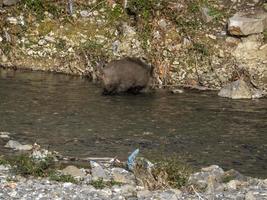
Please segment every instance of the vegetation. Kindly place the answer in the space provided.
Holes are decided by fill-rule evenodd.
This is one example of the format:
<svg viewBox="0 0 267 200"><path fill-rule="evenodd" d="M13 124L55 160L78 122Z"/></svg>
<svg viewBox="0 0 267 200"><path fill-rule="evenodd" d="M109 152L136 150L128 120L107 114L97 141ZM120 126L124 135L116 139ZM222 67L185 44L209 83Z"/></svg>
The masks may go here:
<svg viewBox="0 0 267 200"><path fill-rule="evenodd" d="M12 170L17 174L24 176L46 177L49 177L51 181L52 180L60 182L68 182L77 183L77 179L76 181L73 176L60 174L57 170L55 163L52 157L48 157L42 160L37 160L30 157L28 155L22 154L23 155L16 156L9 159L6 159L2 157L0 157L0 165L4 165L9 164L12 166Z"/></svg>
<svg viewBox="0 0 267 200"><path fill-rule="evenodd" d="M114 180L109 181L105 181L102 179L97 179L99 180L92 181L90 184L94 186L96 189L102 189L106 187L111 187L115 185L121 185L122 183L114 181Z"/></svg>
<svg viewBox="0 0 267 200"><path fill-rule="evenodd" d="M158 174L163 171L167 173L168 177L167 176L167 181L169 185L176 188L180 188L186 185L190 174L193 172L193 169L184 163L174 158L170 158L172 159L166 159L162 161L157 162L154 174Z"/></svg>

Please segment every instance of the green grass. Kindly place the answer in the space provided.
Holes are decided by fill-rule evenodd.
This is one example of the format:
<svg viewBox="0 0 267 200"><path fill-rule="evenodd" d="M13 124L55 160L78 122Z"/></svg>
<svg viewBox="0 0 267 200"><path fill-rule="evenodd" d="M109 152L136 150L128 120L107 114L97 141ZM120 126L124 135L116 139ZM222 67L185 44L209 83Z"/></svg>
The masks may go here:
<svg viewBox="0 0 267 200"><path fill-rule="evenodd" d="M54 170L51 170L48 174L48 178L49 176L50 180L53 180L59 182L69 182L77 184L78 182L73 176L69 175L64 175L59 173Z"/></svg>
<svg viewBox="0 0 267 200"><path fill-rule="evenodd" d="M52 168L54 168L54 162L52 158L49 158L49 157L43 160L39 161L37 161L27 155L20 155L19 156L15 156L15 157L10 159L9 162L13 168L14 172L21 175L25 176L29 176L29 175L37 177L43 177L47 176L47 172Z"/></svg>
<svg viewBox="0 0 267 200"><path fill-rule="evenodd" d="M27 176L42 177L49 177L50 180L52 180L60 182L69 182L77 184L78 182L75 178L70 175L66 175L60 174L57 170L55 162L54 162L52 157L49 157L43 160L39 161L32 158L27 155L22 154L22 155L11 157L13 158L7 159L0 157L0 164L9 164L12 166L12 170L17 174L27 177Z"/></svg>
<svg viewBox="0 0 267 200"><path fill-rule="evenodd" d="M114 180L109 181L105 181L102 179L97 179L99 180L91 181L91 183L89 183L97 189L102 189L106 187L111 187L115 185L122 185L122 183L114 181Z"/></svg>

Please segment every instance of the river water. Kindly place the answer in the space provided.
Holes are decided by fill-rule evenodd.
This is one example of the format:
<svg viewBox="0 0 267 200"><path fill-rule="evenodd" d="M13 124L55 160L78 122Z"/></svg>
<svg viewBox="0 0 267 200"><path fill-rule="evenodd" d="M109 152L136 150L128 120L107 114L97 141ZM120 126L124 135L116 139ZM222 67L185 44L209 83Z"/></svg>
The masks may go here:
<svg viewBox="0 0 267 200"><path fill-rule="evenodd" d="M141 154L152 158L178 157L195 166L200 167L216 163L226 169L233 168L245 174L260 177L267 177L267 99L253 100L232 100L217 97L217 93L191 91L175 95L164 92L150 94L115 96L102 96L100 88L92 84L85 79L63 75L37 72L24 72L0 70L0 131L6 131L12 133L11 138L23 143L31 143L36 142L46 148L58 151L64 155L83 157L94 156L104 156L113 157L117 156L122 159L126 159L128 154L136 148L140 148ZM12 152L2 146L7 142L0 138L0 154L8 154Z"/></svg>

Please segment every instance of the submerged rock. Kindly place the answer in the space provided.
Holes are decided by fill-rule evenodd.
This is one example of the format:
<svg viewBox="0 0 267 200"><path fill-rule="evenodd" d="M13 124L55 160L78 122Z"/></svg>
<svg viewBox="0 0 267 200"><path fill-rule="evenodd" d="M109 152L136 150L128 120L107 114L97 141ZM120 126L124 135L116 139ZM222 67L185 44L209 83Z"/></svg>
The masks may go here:
<svg viewBox="0 0 267 200"><path fill-rule="evenodd" d="M247 84L244 80L240 79L240 80L235 81L229 84L222 88L218 94L219 96L224 97L230 98L233 99L250 99L252 98L252 94L251 90Z"/></svg>
<svg viewBox="0 0 267 200"><path fill-rule="evenodd" d="M249 15L242 13L238 13L229 19L228 26L228 30L230 34L240 36L246 36L251 34L262 33L267 27L267 13L263 12L265 13L259 13L251 15Z"/></svg>
<svg viewBox="0 0 267 200"><path fill-rule="evenodd" d="M32 148L32 145L23 145L16 141L12 140L11 140L9 141L8 141L6 145L5 146L5 147L10 148L21 151L28 151L32 150L33 146Z"/></svg>

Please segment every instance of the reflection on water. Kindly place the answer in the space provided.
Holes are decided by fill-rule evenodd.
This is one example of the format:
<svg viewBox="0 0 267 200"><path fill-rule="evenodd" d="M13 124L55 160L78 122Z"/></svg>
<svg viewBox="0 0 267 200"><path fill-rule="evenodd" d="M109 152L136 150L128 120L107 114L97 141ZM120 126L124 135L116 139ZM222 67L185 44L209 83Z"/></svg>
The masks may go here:
<svg viewBox="0 0 267 200"><path fill-rule="evenodd" d="M17 72L0 70L0 131L6 131L14 133L13 138L21 142L30 143L36 142L46 147L68 155L83 157L90 156L118 156L123 159L133 150L139 146L142 153L150 157L175 155L184 157L188 162L197 166L202 166L210 164L218 164L226 169L234 168L248 175L267 177L267 99L249 101L235 100L220 98L214 93L207 93L193 92L175 95L160 92L156 94L145 94L133 96L101 96L101 89L91 84L86 80L76 77L33 72ZM9 153L7 149L3 149L4 141L0 141L0 152Z"/></svg>

